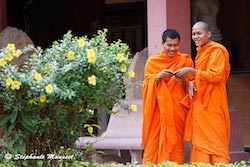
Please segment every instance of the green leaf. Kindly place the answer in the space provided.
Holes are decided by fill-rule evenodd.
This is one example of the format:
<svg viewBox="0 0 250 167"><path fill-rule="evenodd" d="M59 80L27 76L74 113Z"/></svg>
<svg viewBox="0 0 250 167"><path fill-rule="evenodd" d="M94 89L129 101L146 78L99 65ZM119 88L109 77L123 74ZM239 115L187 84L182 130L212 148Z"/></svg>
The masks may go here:
<svg viewBox="0 0 250 167"><path fill-rule="evenodd" d="M89 124L84 124L84 128L86 128L90 126Z"/></svg>
<svg viewBox="0 0 250 167"><path fill-rule="evenodd" d="M31 118L30 118L25 114L21 114L22 122L21 120L21 124L25 127L24 128L33 134L35 133L34 123L33 125L31 120L33 119Z"/></svg>
<svg viewBox="0 0 250 167"><path fill-rule="evenodd" d="M35 129L25 122L23 120L21 123L25 129L29 131L30 133L34 134L35 133Z"/></svg>
<svg viewBox="0 0 250 167"><path fill-rule="evenodd" d="M21 161L22 165L23 166L29 167L27 166L29 166L27 161Z"/></svg>
<svg viewBox="0 0 250 167"><path fill-rule="evenodd" d="M15 110L10 116L10 121L11 123L15 122L18 114L18 110Z"/></svg>
<svg viewBox="0 0 250 167"><path fill-rule="evenodd" d="M24 141L22 140L24 139L19 139L19 142L18 149L21 154L25 154L26 150L26 145Z"/></svg>
<svg viewBox="0 0 250 167"><path fill-rule="evenodd" d="M8 143L7 141L7 147L11 149L13 148L13 146L17 140L17 138L13 138L15 139L9 141Z"/></svg>
<svg viewBox="0 0 250 167"><path fill-rule="evenodd" d="M11 124L8 128L6 132L4 134L3 138L7 138L14 132L15 133L13 130L13 129L15 125L16 124Z"/></svg>
<svg viewBox="0 0 250 167"><path fill-rule="evenodd" d="M93 134L93 127L89 126L87 129L89 134Z"/></svg>
<svg viewBox="0 0 250 167"><path fill-rule="evenodd" d="M33 125L31 121L29 121L33 119L29 118L28 117L26 114L21 114L22 122L23 123L28 126L33 127Z"/></svg>
<svg viewBox="0 0 250 167"><path fill-rule="evenodd" d="M37 161L37 163L38 167L42 167L44 163L42 162L44 161L39 161L41 160Z"/></svg>
<svg viewBox="0 0 250 167"><path fill-rule="evenodd" d="M100 137L103 138L106 136L106 132L103 132Z"/></svg>
<svg viewBox="0 0 250 167"><path fill-rule="evenodd" d="M2 163L0 163L0 167L6 167L6 165Z"/></svg>
<svg viewBox="0 0 250 167"><path fill-rule="evenodd" d="M92 124L92 127L97 127L95 128L101 129L101 126L100 126L96 124Z"/></svg>
<svg viewBox="0 0 250 167"><path fill-rule="evenodd" d="M88 152L94 150L93 144L88 144L90 145L87 145L85 149L87 153Z"/></svg>
<svg viewBox="0 0 250 167"><path fill-rule="evenodd" d="M1 127L6 124L9 119L10 119L11 115L6 115L2 120L0 123L0 127Z"/></svg>

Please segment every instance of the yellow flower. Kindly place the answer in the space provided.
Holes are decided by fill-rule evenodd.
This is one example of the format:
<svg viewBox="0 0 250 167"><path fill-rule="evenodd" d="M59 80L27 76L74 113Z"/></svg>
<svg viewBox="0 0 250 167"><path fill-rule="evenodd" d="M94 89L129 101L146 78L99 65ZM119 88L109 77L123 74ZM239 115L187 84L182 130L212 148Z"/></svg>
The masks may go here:
<svg viewBox="0 0 250 167"><path fill-rule="evenodd" d="M9 51L13 51L16 50L15 46L16 45L12 43L8 43L6 47Z"/></svg>
<svg viewBox="0 0 250 167"><path fill-rule="evenodd" d="M128 73L131 78L134 78L135 74L134 71L130 70Z"/></svg>
<svg viewBox="0 0 250 167"><path fill-rule="evenodd" d="M74 136L72 135L74 135L74 131L72 129L70 132L70 135Z"/></svg>
<svg viewBox="0 0 250 167"><path fill-rule="evenodd" d="M106 71L108 70L107 66L105 66L101 68L101 70Z"/></svg>
<svg viewBox="0 0 250 167"><path fill-rule="evenodd" d="M95 55L95 51L92 49L88 49L87 52L87 56Z"/></svg>
<svg viewBox="0 0 250 167"><path fill-rule="evenodd" d="M41 74L37 73L35 73L34 78L37 82L40 82L42 79L43 78Z"/></svg>
<svg viewBox="0 0 250 167"><path fill-rule="evenodd" d="M122 53L118 53L116 59L120 62L124 61L125 59L124 54Z"/></svg>
<svg viewBox="0 0 250 167"><path fill-rule="evenodd" d="M109 46L109 44L107 42L103 44L105 47Z"/></svg>
<svg viewBox="0 0 250 167"><path fill-rule="evenodd" d="M21 54L21 52L18 48L17 50L13 50L12 53L14 57L19 57Z"/></svg>
<svg viewBox="0 0 250 167"><path fill-rule="evenodd" d="M46 63L44 67L44 71L47 73L50 73L51 71L51 70L50 66Z"/></svg>
<svg viewBox="0 0 250 167"><path fill-rule="evenodd" d="M53 86L50 84L46 86L46 93L50 93L53 92Z"/></svg>
<svg viewBox="0 0 250 167"><path fill-rule="evenodd" d="M131 104L129 108L131 110L135 112L137 111L137 106L133 104Z"/></svg>
<svg viewBox="0 0 250 167"><path fill-rule="evenodd" d="M5 66L7 63L4 59L0 59L0 66L5 67Z"/></svg>
<svg viewBox="0 0 250 167"><path fill-rule="evenodd" d="M5 55L5 60L10 61L14 59L14 57L9 53Z"/></svg>
<svg viewBox="0 0 250 167"><path fill-rule="evenodd" d="M68 60L72 60L75 59L75 53L73 51L69 51L66 55L66 56Z"/></svg>
<svg viewBox="0 0 250 167"><path fill-rule="evenodd" d="M6 81L6 87L9 87L12 83L13 81L9 76Z"/></svg>
<svg viewBox="0 0 250 167"><path fill-rule="evenodd" d="M85 46L86 44L84 40L82 39L80 39L77 41L79 47L80 46Z"/></svg>
<svg viewBox="0 0 250 167"><path fill-rule="evenodd" d="M94 75L90 75L92 76L88 77L88 83L92 85L96 85L96 81L97 77Z"/></svg>
<svg viewBox="0 0 250 167"><path fill-rule="evenodd" d="M95 53L96 52L92 49L88 49L87 52L88 63L95 63L96 59L97 59Z"/></svg>
<svg viewBox="0 0 250 167"><path fill-rule="evenodd" d="M89 56L88 57L88 63L95 63L96 59L96 56L95 55L91 55Z"/></svg>
<svg viewBox="0 0 250 167"><path fill-rule="evenodd" d="M21 85L21 82L19 81L13 81L11 84L11 89L14 90L14 89L19 90Z"/></svg>
<svg viewBox="0 0 250 167"><path fill-rule="evenodd" d="M45 101L46 103L46 96L45 95L41 95L39 98L40 102L44 103Z"/></svg>
<svg viewBox="0 0 250 167"><path fill-rule="evenodd" d="M120 68L122 72L126 72L127 68L123 63L120 67Z"/></svg>

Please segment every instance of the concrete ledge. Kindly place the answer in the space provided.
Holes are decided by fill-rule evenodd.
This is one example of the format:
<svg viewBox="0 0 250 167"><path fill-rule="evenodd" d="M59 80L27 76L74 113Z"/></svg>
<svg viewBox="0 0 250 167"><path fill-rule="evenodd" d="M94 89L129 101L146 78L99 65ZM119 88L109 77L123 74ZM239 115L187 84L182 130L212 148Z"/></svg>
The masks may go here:
<svg viewBox="0 0 250 167"><path fill-rule="evenodd" d="M85 148L86 144L93 143L94 148L97 149L108 149L127 150L143 150L143 148L141 144L141 138L128 138L122 137L116 136L118 137L112 137L114 138L108 137L103 138L97 137L98 138L92 137L80 137L76 143L77 143L78 148Z"/></svg>
<svg viewBox="0 0 250 167"><path fill-rule="evenodd" d="M122 108L113 108L113 111L121 111L117 114L113 115L111 114L107 128L105 137L94 137L86 136L78 138L76 142L76 147L79 149L83 149L89 144L93 144L93 147L97 150L128 150L131 158L131 163L142 163L142 155L143 151L142 142L142 105L142 99L131 99L129 100L127 99L123 101L126 104L130 105L132 104L137 106L137 112L130 111L130 112Z"/></svg>
<svg viewBox="0 0 250 167"><path fill-rule="evenodd" d="M241 160L248 161L249 159L249 154L243 151L230 151L230 154L231 162L240 162Z"/></svg>

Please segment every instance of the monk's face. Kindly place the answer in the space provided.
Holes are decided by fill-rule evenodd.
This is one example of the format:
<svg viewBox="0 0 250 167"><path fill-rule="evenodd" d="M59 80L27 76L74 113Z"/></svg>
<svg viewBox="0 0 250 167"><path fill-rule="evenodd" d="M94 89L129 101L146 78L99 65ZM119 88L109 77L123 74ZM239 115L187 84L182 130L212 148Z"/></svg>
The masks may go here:
<svg viewBox="0 0 250 167"><path fill-rule="evenodd" d="M192 38L195 43L196 46L203 46L209 42L210 42L211 32L209 31L207 31L206 27L204 25L196 24L198 25L194 25L192 29Z"/></svg>
<svg viewBox="0 0 250 167"><path fill-rule="evenodd" d="M178 38L173 39L169 38L167 38L165 42L162 43L164 51L167 55L172 57L173 56L177 53L175 52L178 52L179 48L179 42L180 42Z"/></svg>

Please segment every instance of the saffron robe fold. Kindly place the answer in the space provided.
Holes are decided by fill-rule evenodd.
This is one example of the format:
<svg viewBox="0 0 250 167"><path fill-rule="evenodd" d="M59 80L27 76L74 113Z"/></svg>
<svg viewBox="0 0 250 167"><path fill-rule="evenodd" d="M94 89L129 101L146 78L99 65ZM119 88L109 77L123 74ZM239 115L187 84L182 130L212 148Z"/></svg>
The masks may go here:
<svg viewBox="0 0 250 167"><path fill-rule="evenodd" d="M229 55L225 47L217 42L211 42L203 47L197 47L197 55L195 59L195 67L197 71L195 78L195 82L197 89L192 100L191 108L187 116L185 128L185 132L184 139L187 141L191 141L194 148L202 151L212 156L221 157L225 163L230 162L229 150L230 130L230 120L229 116L226 89L226 83L230 72ZM197 155L191 155L192 158L190 162L195 161ZM207 163L205 159L203 163Z"/></svg>
<svg viewBox="0 0 250 167"><path fill-rule="evenodd" d="M182 54L178 52L172 57L169 56L162 51L157 54L157 55L149 57L145 67L144 82L142 90L143 110L143 118L142 141L144 149L143 164L150 163L156 164L161 163L166 160L174 161L181 164L184 160L184 144L183 140L184 124L185 118L187 111L185 107L180 103L186 94L185 89L182 82L176 80L174 76L167 78L161 79L157 86L156 81L156 75L164 69L175 71L183 67L193 67L193 62L190 56L186 54Z"/></svg>

